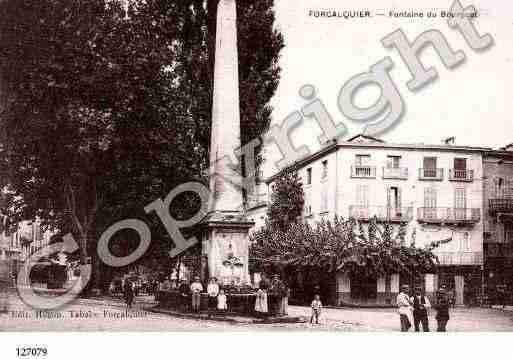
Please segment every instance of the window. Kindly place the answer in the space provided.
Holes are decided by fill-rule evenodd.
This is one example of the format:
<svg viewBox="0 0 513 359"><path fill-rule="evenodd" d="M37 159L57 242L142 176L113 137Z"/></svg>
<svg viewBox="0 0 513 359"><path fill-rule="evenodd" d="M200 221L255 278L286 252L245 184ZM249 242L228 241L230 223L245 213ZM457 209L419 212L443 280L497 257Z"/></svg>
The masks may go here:
<svg viewBox="0 0 513 359"><path fill-rule="evenodd" d="M304 192L305 198L304 208L305 216L310 216L312 213L311 194L309 191Z"/></svg>
<svg viewBox="0 0 513 359"><path fill-rule="evenodd" d="M322 179L326 179L328 175L328 161L326 160L322 162Z"/></svg>
<svg viewBox="0 0 513 359"><path fill-rule="evenodd" d="M400 167L400 164L401 156L387 156L387 168L390 169L396 169Z"/></svg>
<svg viewBox="0 0 513 359"><path fill-rule="evenodd" d="M369 207L369 186L367 185L357 185L356 190L356 202L357 206L364 207Z"/></svg>
<svg viewBox="0 0 513 359"><path fill-rule="evenodd" d="M512 224L508 222L504 224L504 242L507 243L513 243L513 224Z"/></svg>
<svg viewBox="0 0 513 359"><path fill-rule="evenodd" d="M494 179L495 185L495 191L496 197L502 197L503 195L504 179L500 177Z"/></svg>
<svg viewBox="0 0 513 359"><path fill-rule="evenodd" d="M328 193L327 186L323 186L321 190L321 201L320 212L323 213L328 211Z"/></svg>
<svg viewBox="0 0 513 359"><path fill-rule="evenodd" d="M436 177L437 175L437 158L435 157L424 157L423 162L423 177Z"/></svg>
<svg viewBox="0 0 513 359"><path fill-rule="evenodd" d="M370 165L370 160L371 156L369 155L356 155L355 160L355 165L358 166L366 166Z"/></svg>
<svg viewBox="0 0 513 359"><path fill-rule="evenodd" d="M429 187L424 189L424 218L435 219L436 217L437 195L436 189L434 188Z"/></svg>
<svg viewBox="0 0 513 359"><path fill-rule="evenodd" d="M464 220L466 215L466 189L464 188L457 188L455 189L454 200L454 211L455 219L462 220Z"/></svg>
<svg viewBox="0 0 513 359"><path fill-rule="evenodd" d="M466 171L467 167L467 159L465 158L455 158L454 161L454 168L455 170L459 170Z"/></svg>
<svg viewBox="0 0 513 359"><path fill-rule="evenodd" d="M469 232L466 232L462 233L460 241L460 251L463 252L470 252L471 250L470 240L470 236Z"/></svg>
<svg viewBox="0 0 513 359"><path fill-rule="evenodd" d="M463 158L455 158L454 161L454 178L466 178L467 174L467 159Z"/></svg>
<svg viewBox="0 0 513 359"><path fill-rule="evenodd" d="M466 189L464 188L456 188L455 191L455 196L454 207L457 208L462 208L462 209L466 208Z"/></svg>
<svg viewBox="0 0 513 359"><path fill-rule="evenodd" d="M311 185L312 181L312 168L308 168L307 171L307 185Z"/></svg>
<svg viewBox="0 0 513 359"><path fill-rule="evenodd" d="M388 190L387 203L389 208L400 209L401 205L401 193L400 188L396 187L389 187Z"/></svg>

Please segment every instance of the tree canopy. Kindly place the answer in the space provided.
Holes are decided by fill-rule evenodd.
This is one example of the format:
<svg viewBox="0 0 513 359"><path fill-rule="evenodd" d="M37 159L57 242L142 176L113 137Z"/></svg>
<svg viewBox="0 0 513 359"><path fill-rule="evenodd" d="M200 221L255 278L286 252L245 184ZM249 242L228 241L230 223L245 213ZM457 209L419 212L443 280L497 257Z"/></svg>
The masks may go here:
<svg viewBox="0 0 513 359"><path fill-rule="evenodd" d="M190 181L206 181L211 114L213 47L217 1L187 0L177 2L165 0L131 0L127 11L120 0L5 0L0 3L0 142L0 169L16 198L22 198L15 210L20 219L38 217L64 231L72 231L79 240L82 258L93 254L94 239L108 226L119 219L144 216L143 207L155 199L162 197L179 184ZM278 64L279 53L283 46L283 37L274 28L273 0L238 1L239 47L242 141L246 142L262 134L269 126L271 109L269 102L277 87L280 70ZM197 198L185 196L171 206L172 216L186 218L197 209ZM165 238L164 229L154 215L151 219L156 238ZM171 248L158 244L155 250L166 253Z"/></svg>
<svg viewBox="0 0 513 359"><path fill-rule="evenodd" d="M303 186L300 179L295 171L285 171L280 176L272 185L272 191L270 203L267 213L271 227L281 231L286 231L292 223L296 223L298 218L302 215L305 200L304 199L304 195Z"/></svg>
<svg viewBox="0 0 513 359"><path fill-rule="evenodd" d="M425 248L419 248L414 245L406 245L403 237L406 232L406 224L402 224L397 234L395 234L391 223L380 224L374 218L367 228L353 219L346 220L336 217L332 220L321 221L315 227L303 222L292 224L287 231L272 230L269 225L254 233L251 240L250 257L253 265L262 268L268 266L297 267L314 268L328 272L335 272L339 271L350 272L363 278L394 273L430 272L435 270L438 259L432 251L438 244L431 244Z"/></svg>

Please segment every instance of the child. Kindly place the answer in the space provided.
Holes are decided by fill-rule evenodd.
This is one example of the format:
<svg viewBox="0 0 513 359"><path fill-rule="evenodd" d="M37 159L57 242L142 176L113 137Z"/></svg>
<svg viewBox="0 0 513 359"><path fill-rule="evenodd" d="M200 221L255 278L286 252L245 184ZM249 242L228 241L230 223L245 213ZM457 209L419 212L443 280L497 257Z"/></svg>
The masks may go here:
<svg viewBox="0 0 513 359"><path fill-rule="evenodd" d="M217 308L219 312L224 313L227 311L227 298L225 294L223 289L220 289L219 293L217 297Z"/></svg>
<svg viewBox="0 0 513 359"><path fill-rule="evenodd" d="M314 324L319 324L319 319L322 307L322 303L321 303L319 295L315 295L314 298L314 299L311 304L312 310L312 314L311 318L310 323L313 324L314 316L316 323Z"/></svg>

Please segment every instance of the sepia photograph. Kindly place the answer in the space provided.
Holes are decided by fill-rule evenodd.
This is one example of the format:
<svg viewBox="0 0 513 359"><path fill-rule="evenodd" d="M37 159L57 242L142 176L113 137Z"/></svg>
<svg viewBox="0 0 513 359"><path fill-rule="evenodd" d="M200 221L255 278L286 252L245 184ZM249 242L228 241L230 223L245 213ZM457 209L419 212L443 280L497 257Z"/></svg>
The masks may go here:
<svg viewBox="0 0 513 359"><path fill-rule="evenodd" d="M416 338L442 332L513 332L513 78L513 4L497 1L471 0L396 1L352 0L0 0L0 333L55 332L243 332L342 333L390 333L411 332ZM19 346L13 342L11 356L52 357L44 344Z"/></svg>

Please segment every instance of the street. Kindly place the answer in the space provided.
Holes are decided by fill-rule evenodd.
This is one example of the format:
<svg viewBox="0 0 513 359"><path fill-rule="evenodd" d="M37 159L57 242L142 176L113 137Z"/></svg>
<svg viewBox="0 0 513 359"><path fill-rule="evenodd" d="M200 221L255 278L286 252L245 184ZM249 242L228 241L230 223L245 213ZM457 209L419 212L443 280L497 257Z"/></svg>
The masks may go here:
<svg viewBox="0 0 513 359"><path fill-rule="evenodd" d="M29 308L13 294L9 298L10 304L9 312L0 316L0 331L170 331L193 330L269 330L273 329L300 330L374 331L399 331L399 319L395 309L324 308L320 324L298 323L255 324L243 321L235 323L216 320L203 320L177 317L148 311L155 304L150 297L139 297L131 310L126 312L123 302L115 299L104 300L80 299L58 311L40 312ZM482 308L456 308L451 311L451 318L447 327L448 331L513 331L513 313L496 309ZM310 309L306 307L290 306L289 311L290 316L309 317ZM430 330L437 328L433 312L430 316Z"/></svg>

